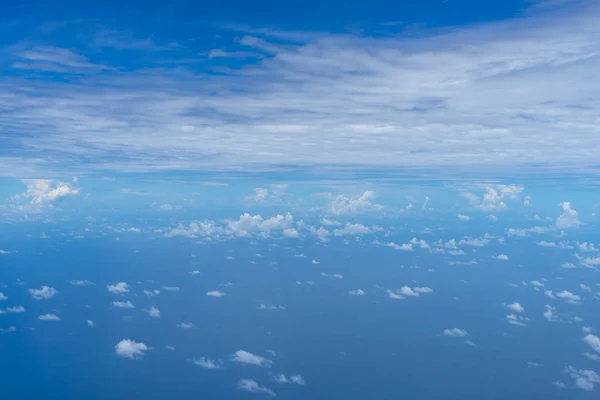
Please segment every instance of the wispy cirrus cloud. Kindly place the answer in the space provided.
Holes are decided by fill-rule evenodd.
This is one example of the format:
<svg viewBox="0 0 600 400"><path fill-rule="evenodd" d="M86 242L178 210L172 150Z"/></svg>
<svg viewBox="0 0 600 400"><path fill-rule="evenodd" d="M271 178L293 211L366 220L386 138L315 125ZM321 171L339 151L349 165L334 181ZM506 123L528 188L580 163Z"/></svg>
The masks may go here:
<svg viewBox="0 0 600 400"><path fill-rule="evenodd" d="M244 36L232 51L260 52L265 58L243 64L240 68L215 74L189 64L158 68L152 58L115 74L120 59L103 68L76 49L65 49L58 44L15 52L5 50L22 73L0 81L0 129L7 134L1 140L0 165L7 164L26 172L18 158L43 160L44 169L139 172L174 170L268 170L283 168L351 168L384 169L409 168L448 174L471 171L560 169L566 171L592 170L596 164L600 83L593 78L600 67L600 29L597 23L600 9L594 4L583 10L531 12L524 17L446 31L421 31L419 36L372 37L332 34L295 35L295 40L287 42L283 34L275 42L272 35ZM68 74L72 69L97 71L73 82L37 77L35 90L28 90L25 66L40 62L52 66L56 73ZM111 33L98 36L96 46L113 46L125 42ZM129 36L129 48L148 48L151 43ZM158 47L181 48L173 44ZM14 75L14 66L5 71Z"/></svg>

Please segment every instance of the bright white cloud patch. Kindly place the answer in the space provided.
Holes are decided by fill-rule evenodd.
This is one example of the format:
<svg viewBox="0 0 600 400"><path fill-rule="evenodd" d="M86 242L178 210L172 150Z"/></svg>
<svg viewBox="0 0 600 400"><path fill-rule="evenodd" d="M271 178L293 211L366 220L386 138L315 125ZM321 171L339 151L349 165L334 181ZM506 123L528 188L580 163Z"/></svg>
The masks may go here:
<svg viewBox="0 0 600 400"><path fill-rule="evenodd" d="M29 292L33 298L37 300L50 299L54 297L58 292L57 290L51 287L46 286L42 286L40 289L29 289Z"/></svg>
<svg viewBox="0 0 600 400"><path fill-rule="evenodd" d="M45 321L60 321L61 319L58 315L54 314L44 314L38 316L38 320Z"/></svg>
<svg viewBox="0 0 600 400"><path fill-rule="evenodd" d="M258 366L263 367L269 367L272 365L272 361L260 356L251 353L243 350L239 350L234 353L232 357L232 361L238 363Z"/></svg>
<svg viewBox="0 0 600 400"><path fill-rule="evenodd" d="M222 297L227 295L223 292L219 291L210 291L206 293L206 296L213 297Z"/></svg>
<svg viewBox="0 0 600 400"><path fill-rule="evenodd" d="M350 290L349 293L350 295L359 296L365 296L366 294L366 292L365 291L361 289L356 289L358 290Z"/></svg>
<svg viewBox="0 0 600 400"><path fill-rule="evenodd" d="M156 318L160 318L161 314L160 310L156 307L155 306L151 306L150 308L143 310L148 313L150 317Z"/></svg>
<svg viewBox="0 0 600 400"><path fill-rule="evenodd" d="M595 371L591 370L578 370L572 366L566 366L565 371L574 381L576 387L583 390L590 391L594 389L596 384L600 383L600 377Z"/></svg>
<svg viewBox="0 0 600 400"><path fill-rule="evenodd" d="M262 393L271 396L276 396L275 392L265 387L260 386L256 381L249 379L243 379L238 382L238 388L242 390L254 393Z"/></svg>
<svg viewBox="0 0 600 400"><path fill-rule="evenodd" d="M506 308L514 312L521 313L522 313L525 311L523 306L519 303L517 302L513 302L515 303L508 304L507 303Z"/></svg>
<svg viewBox="0 0 600 400"><path fill-rule="evenodd" d="M222 360L214 360L207 358L201 357L203 358L196 359L192 362L196 365L206 369L219 369L223 368L223 364Z"/></svg>
<svg viewBox="0 0 600 400"><path fill-rule="evenodd" d="M146 344L137 342L133 340L129 339L122 339L115 347L115 351L117 355L123 357L133 359L141 359L149 348Z"/></svg>
<svg viewBox="0 0 600 400"><path fill-rule="evenodd" d="M12 206L20 210L27 212L39 212L54 207L56 203L64 197L76 195L80 194L80 189L74 188L71 183L58 181L49 179L25 179L21 181L26 185L27 189L25 192L16 195L11 198Z"/></svg>
<svg viewBox="0 0 600 400"><path fill-rule="evenodd" d="M131 301L121 302L123 301L115 301L111 303L114 307L121 308L135 308Z"/></svg>
<svg viewBox="0 0 600 400"><path fill-rule="evenodd" d="M560 204L563 209L563 213L557 218L556 223L556 227L559 229L564 229L575 228L582 224L581 223L578 218L578 212L571 208L570 202L565 202Z"/></svg>
<svg viewBox="0 0 600 400"><path fill-rule="evenodd" d="M453 328L449 329L445 329L442 333L442 335L454 337L463 337L468 335L467 331L463 329L456 328Z"/></svg>
<svg viewBox="0 0 600 400"><path fill-rule="evenodd" d="M113 285L107 285L107 290L112 293L119 294L124 294L129 292L129 288L130 288L128 284L124 282L119 282Z"/></svg>

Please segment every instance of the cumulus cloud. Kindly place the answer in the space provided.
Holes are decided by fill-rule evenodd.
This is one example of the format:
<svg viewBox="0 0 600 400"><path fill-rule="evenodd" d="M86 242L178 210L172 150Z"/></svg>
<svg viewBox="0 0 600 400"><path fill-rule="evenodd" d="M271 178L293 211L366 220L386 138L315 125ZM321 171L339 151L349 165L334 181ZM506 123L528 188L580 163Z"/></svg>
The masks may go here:
<svg viewBox="0 0 600 400"><path fill-rule="evenodd" d="M121 302L123 301L115 301L111 303L114 307L121 308L135 308L131 301Z"/></svg>
<svg viewBox="0 0 600 400"><path fill-rule="evenodd" d="M219 291L210 291L206 293L206 296L213 297L222 297L227 295L223 292Z"/></svg>
<svg viewBox="0 0 600 400"><path fill-rule="evenodd" d="M594 389L596 384L600 383L600 377L595 371L591 370L578 370L572 366L567 366L565 369L565 373L567 373L574 381L576 387L586 391L590 391Z"/></svg>
<svg viewBox="0 0 600 400"><path fill-rule="evenodd" d="M556 223L556 228L561 229L578 228L581 224L578 218L578 212L571 208L570 202L564 202L559 205L563 208L563 213L557 218Z"/></svg>
<svg viewBox="0 0 600 400"><path fill-rule="evenodd" d="M129 288L130 288L128 284L124 282L119 282L113 285L107 285L107 290L112 293L117 294L124 294L129 292Z"/></svg>
<svg viewBox="0 0 600 400"><path fill-rule="evenodd" d="M507 304L505 307L513 312L522 313L525 311L523 306L519 303L517 302L513 302L515 303Z"/></svg>
<svg viewBox="0 0 600 400"><path fill-rule="evenodd" d="M214 360L207 358L203 357L201 358L192 360L194 361L192 362L196 365L206 369L219 369L223 368L223 364L222 360Z"/></svg>
<svg viewBox="0 0 600 400"><path fill-rule="evenodd" d="M115 347L115 351L117 355L123 357L133 359L142 359L145 353L149 348L146 344L129 339L122 339Z"/></svg>
<svg viewBox="0 0 600 400"><path fill-rule="evenodd" d="M381 210L385 207L379 204L374 204L372 201L376 195L371 191L365 191L360 197L347 197L340 195L334 198L329 208L329 212L335 215L339 215L356 214L362 212L377 210Z"/></svg>
<svg viewBox="0 0 600 400"><path fill-rule="evenodd" d="M61 319L58 315L54 314L44 314L38 316L38 320L45 321L60 321Z"/></svg>
<svg viewBox="0 0 600 400"><path fill-rule="evenodd" d="M556 293L556 297L564 300L570 303L579 303L581 299L581 297L570 292L566 290Z"/></svg>
<svg viewBox="0 0 600 400"><path fill-rule="evenodd" d="M272 361L260 356L251 353L243 350L237 350L232 356L232 361L242 364L253 365L263 367L269 367L272 365Z"/></svg>
<svg viewBox="0 0 600 400"><path fill-rule="evenodd" d="M29 289L29 292L33 298L37 300L50 299L54 297L58 292L57 290L51 287L46 286L42 286L40 289Z"/></svg>
<svg viewBox="0 0 600 400"><path fill-rule="evenodd" d="M491 257L499 260L508 261L509 259L510 258L506 255L504 254L501 254L497 255L493 257Z"/></svg>
<svg viewBox="0 0 600 400"><path fill-rule="evenodd" d="M286 375L282 374L278 374L273 376L274 380L279 383L288 384L305 385L305 381L302 377L301 375L292 375L288 378Z"/></svg>
<svg viewBox="0 0 600 400"><path fill-rule="evenodd" d="M548 305L546 305L545 308L543 315L549 322L555 322L557 321L557 317L554 312L555 309L556 308Z"/></svg>
<svg viewBox="0 0 600 400"><path fill-rule="evenodd" d="M506 315L506 319L509 324L520 326L524 327L527 326L524 321L525 321L529 320L527 318L522 316L518 316L514 314L508 314L510 315Z"/></svg>
<svg viewBox="0 0 600 400"><path fill-rule="evenodd" d="M251 379L243 379L238 382L238 388L242 390L254 393L261 393L266 394L270 396L276 396L275 392L270 389L261 386L255 381Z"/></svg>
<svg viewBox="0 0 600 400"><path fill-rule="evenodd" d="M160 318L161 313L159 309L157 307L153 306L152 306L148 309L143 310L148 313L150 317L156 318Z"/></svg>
<svg viewBox="0 0 600 400"><path fill-rule="evenodd" d="M335 236L357 236L367 234L373 232L369 228L359 223L355 224L348 223L345 227L340 229L336 229L333 231Z"/></svg>
<svg viewBox="0 0 600 400"><path fill-rule="evenodd" d="M445 336L458 337L463 337L468 335L468 333L466 330L457 328L452 328L450 329L444 329L443 333L441 334Z"/></svg>
<svg viewBox="0 0 600 400"><path fill-rule="evenodd" d="M4 310L9 313L23 313L27 310L23 306L19 305L19 306L8 307Z"/></svg>
<svg viewBox="0 0 600 400"><path fill-rule="evenodd" d="M74 187L72 183L59 181L50 179L25 179L21 181L27 186L26 191L16 195L11 198L11 202L13 207L19 210L27 212L40 212L44 210L54 208L57 203L62 199L69 196L77 195L80 193L80 189Z"/></svg>
<svg viewBox="0 0 600 400"><path fill-rule="evenodd" d="M458 214L458 219L461 221L469 221L470 219L470 217L466 215L460 214Z"/></svg>
<svg viewBox="0 0 600 400"><path fill-rule="evenodd" d="M350 290L349 293L350 295L361 296L365 296L366 294L366 292L365 291L361 289L356 289L358 290Z"/></svg>
<svg viewBox="0 0 600 400"><path fill-rule="evenodd" d="M587 334L583 339L585 343L589 345L592 349L598 353L600 353L600 337L596 336L592 334Z"/></svg>

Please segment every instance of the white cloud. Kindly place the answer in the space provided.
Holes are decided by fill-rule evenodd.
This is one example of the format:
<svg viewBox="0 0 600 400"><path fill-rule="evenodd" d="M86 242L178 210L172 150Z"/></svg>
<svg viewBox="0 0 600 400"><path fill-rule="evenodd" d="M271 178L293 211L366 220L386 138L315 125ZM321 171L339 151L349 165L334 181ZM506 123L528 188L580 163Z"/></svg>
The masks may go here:
<svg viewBox="0 0 600 400"><path fill-rule="evenodd" d="M400 288L397 292L402 296L409 297L416 297L420 295L421 294L425 294L433 292L434 291L430 288L426 287L417 287L411 288L405 285ZM392 297L391 293L389 297Z"/></svg>
<svg viewBox="0 0 600 400"><path fill-rule="evenodd" d="M477 347L477 346L473 341L469 340L465 340L464 343L466 345L473 347Z"/></svg>
<svg viewBox="0 0 600 400"><path fill-rule="evenodd" d="M261 393L266 394L270 396L276 396L275 392L265 387L261 387L256 381L249 379L243 379L238 382L238 388L242 390L254 393Z"/></svg>
<svg viewBox="0 0 600 400"><path fill-rule="evenodd" d="M93 283L87 280L70 280L69 283L74 286L89 286L93 285Z"/></svg>
<svg viewBox="0 0 600 400"><path fill-rule="evenodd" d="M578 218L578 212L571 208L570 202L564 202L559 205L563 208L563 213L557 218L556 223L556 228L561 229L577 228L581 223Z"/></svg>
<svg viewBox="0 0 600 400"><path fill-rule="evenodd" d="M267 197L269 193L268 189L262 188L255 188L254 190L254 194L250 195L245 198L246 201L254 201L259 202L264 201Z"/></svg>
<svg viewBox="0 0 600 400"><path fill-rule="evenodd" d="M25 192L16 195L11 198L11 203L12 207L25 212L40 212L47 209L52 209L62 198L79 194L81 189L75 188L71 183L48 179L25 179L21 181L26 185L27 189Z"/></svg>
<svg viewBox="0 0 600 400"><path fill-rule="evenodd" d="M26 311L25 307L24 307L20 305L18 306L8 307L4 310L9 313L22 313Z"/></svg>
<svg viewBox="0 0 600 400"><path fill-rule="evenodd" d="M537 280L531 280L530 283L532 286L542 288L540 287L544 287L544 284L541 282Z"/></svg>
<svg viewBox="0 0 600 400"><path fill-rule="evenodd" d="M117 355L123 357L133 359L140 359L144 356L145 352L150 349L146 344L142 343L129 339L122 339L115 347L115 351Z"/></svg>
<svg viewBox="0 0 600 400"><path fill-rule="evenodd" d="M413 247L411 243L405 243L400 245L393 242L390 242L383 244L383 246L390 247L396 250L407 251L413 251Z"/></svg>
<svg viewBox="0 0 600 400"><path fill-rule="evenodd" d="M113 285L107 285L107 290L112 293L117 294L121 294L128 293L130 288L128 284L124 282L119 282Z"/></svg>
<svg viewBox="0 0 600 400"><path fill-rule="evenodd" d="M468 335L468 333L466 330L457 328L454 328L450 329L445 329L442 333L442 335L454 337L463 337Z"/></svg>
<svg viewBox="0 0 600 400"><path fill-rule="evenodd" d="M591 1L588 10L560 1L567 10L534 10L526 17L476 24L445 31L423 28L418 35L386 35L380 38L367 35L300 33L291 43L284 40L291 33L279 32L277 43L246 36L238 44L267 52L264 60L241 65L238 73L201 76L188 70L181 75L182 64L167 68L142 68L128 73L139 85L130 85L89 65L90 61L73 51L46 46L41 50L23 49L6 60L21 71L4 85L7 114L0 127L4 133L33 132L29 135L16 135L10 157L4 157L2 172L18 175L21 171L51 170L76 165L81 169L128 171L263 169L268 166L357 166L431 168L444 171L493 171L504 168L528 170L548 167L590 172L596 160L593 150L597 140L595 120L597 86L587 78L597 69L598 7ZM95 72L84 79L63 81L45 77L36 72L37 85L35 93L21 91L31 77L24 65L47 63L60 70L72 71L74 58L79 70ZM571 140L560 142L568 126ZM121 111L128 107L137 111L126 116ZM116 151L129 157L109 157ZM42 54L34 63L30 54ZM34 128L44 126L43 135ZM555 150L559 141L563 151ZM59 154L47 159L51 151Z"/></svg>
<svg viewBox="0 0 600 400"><path fill-rule="evenodd" d="M135 308L131 301L121 302L123 301L115 301L111 303L114 307L121 308Z"/></svg>
<svg viewBox="0 0 600 400"><path fill-rule="evenodd" d="M572 366L567 366L564 371L575 381L575 386L583 390L589 391L594 389L596 383L600 383L600 377L595 371L591 370L578 370Z"/></svg>
<svg viewBox="0 0 600 400"><path fill-rule="evenodd" d="M45 321L60 321L61 319L60 317L55 314L43 314L45 315L40 315L38 316L38 320Z"/></svg>
<svg viewBox="0 0 600 400"><path fill-rule="evenodd" d="M160 318L161 313L159 309L154 306L152 306L148 309L143 310L148 313L150 317L156 318Z"/></svg>
<svg viewBox="0 0 600 400"><path fill-rule="evenodd" d="M57 290L51 287L45 286L43 286L39 289L29 289L29 292L34 299L39 300L46 299L50 299L54 297L58 292Z"/></svg>
<svg viewBox="0 0 600 400"><path fill-rule="evenodd" d="M592 349L598 353L600 353L600 337L596 336L592 334L587 334L583 339L585 343L589 345Z"/></svg>
<svg viewBox="0 0 600 400"><path fill-rule="evenodd" d="M489 243L489 240L486 238L474 238L468 237L459 241L459 245L463 245L477 247L482 247Z"/></svg>
<svg viewBox="0 0 600 400"><path fill-rule="evenodd" d="M196 359L192 362L196 365L206 369L219 369L223 368L223 364L222 360L214 360L207 358L201 357L203 358Z"/></svg>
<svg viewBox="0 0 600 400"><path fill-rule="evenodd" d="M469 221L470 219L470 217L462 214L458 214L458 219L461 221Z"/></svg>
<svg viewBox="0 0 600 400"><path fill-rule="evenodd" d="M500 255L497 255L491 258L494 258L499 260L508 261L509 259L507 255L503 254L498 254Z"/></svg>
<svg viewBox="0 0 600 400"><path fill-rule="evenodd" d="M8 300L8 297L5 295L3 294L5 293L0 292L0 301Z"/></svg>
<svg viewBox="0 0 600 400"><path fill-rule="evenodd" d="M91 327L95 326L94 325L94 321L90 320L87 320L86 323Z"/></svg>
<svg viewBox="0 0 600 400"><path fill-rule="evenodd" d="M354 236L367 234L373 232L369 228L359 223L355 224L347 223L345 227L341 229L336 229L333 231L335 236Z"/></svg>
<svg viewBox="0 0 600 400"><path fill-rule="evenodd" d="M580 296L574 294L566 290L556 293L556 297L565 300L570 303L579 303L581 299Z"/></svg>
<svg viewBox="0 0 600 400"><path fill-rule="evenodd" d="M275 381L279 383L288 384L305 385L305 381L302 377L301 375L293 375L288 378L288 377L283 374L278 374L273 377Z"/></svg>
<svg viewBox="0 0 600 400"><path fill-rule="evenodd" d="M190 275L200 275L201 273L201 271L197 270L193 270L187 273Z"/></svg>
<svg viewBox="0 0 600 400"><path fill-rule="evenodd" d="M520 303L516 302L513 302L515 303L507 304L505 307L513 312L522 313L526 310L524 308Z"/></svg>
<svg viewBox="0 0 600 400"><path fill-rule="evenodd" d="M584 284L581 284L579 285L581 289L587 292L591 292L592 291L590 287Z"/></svg>
<svg viewBox="0 0 600 400"><path fill-rule="evenodd" d="M160 294L160 290L155 289L153 290L143 290L143 293L147 295L148 297L152 297Z"/></svg>
<svg viewBox="0 0 600 400"><path fill-rule="evenodd" d="M206 296L213 297L222 297L227 295L223 292L219 291L210 291L206 293Z"/></svg>
<svg viewBox="0 0 600 400"><path fill-rule="evenodd" d="M232 361L238 363L258 366L263 367L269 367L272 365L272 361L260 356L251 353L243 350L237 350L232 356Z"/></svg>
<svg viewBox="0 0 600 400"><path fill-rule="evenodd" d="M191 329L193 326L193 324L189 322L183 322L181 323L176 325L176 327L183 329Z"/></svg>
<svg viewBox="0 0 600 400"><path fill-rule="evenodd" d="M514 314L508 314L510 315L506 315L506 319L509 324L520 326L524 327L527 326L524 321L525 321L529 320L527 318L522 316L518 316Z"/></svg>
<svg viewBox="0 0 600 400"><path fill-rule="evenodd" d="M350 295L361 296L365 296L366 294L366 292L365 291L361 289L356 289L358 290L350 290L349 293Z"/></svg>
<svg viewBox="0 0 600 400"><path fill-rule="evenodd" d="M543 315L549 322L555 322L557 321L557 317L554 312L555 308L548 305L546 305L545 308Z"/></svg>
<svg viewBox="0 0 600 400"><path fill-rule="evenodd" d="M337 215L357 214L357 213L376 210L383 210L383 205L371 203L375 196L373 191L365 191L360 197L347 197L339 195L332 201L329 210L332 214Z"/></svg>
<svg viewBox="0 0 600 400"><path fill-rule="evenodd" d="M175 292L176 292L180 290L179 287L173 286L162 286L162 289L166 291Z"/></svg>

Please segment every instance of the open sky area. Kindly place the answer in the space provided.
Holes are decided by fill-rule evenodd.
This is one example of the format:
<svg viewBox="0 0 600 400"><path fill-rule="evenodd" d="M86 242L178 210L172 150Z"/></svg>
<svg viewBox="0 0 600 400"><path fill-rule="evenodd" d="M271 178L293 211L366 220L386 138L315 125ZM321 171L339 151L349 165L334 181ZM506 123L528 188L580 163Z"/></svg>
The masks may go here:
<svg viewBox="0 0 600 400"><path fill-rule="evenodd" d="M301 1L96 1L0 0L0 400L159 399L430 400L596 400L600 393L600 159L600 2L591 0L545 0Z"/></svg>

